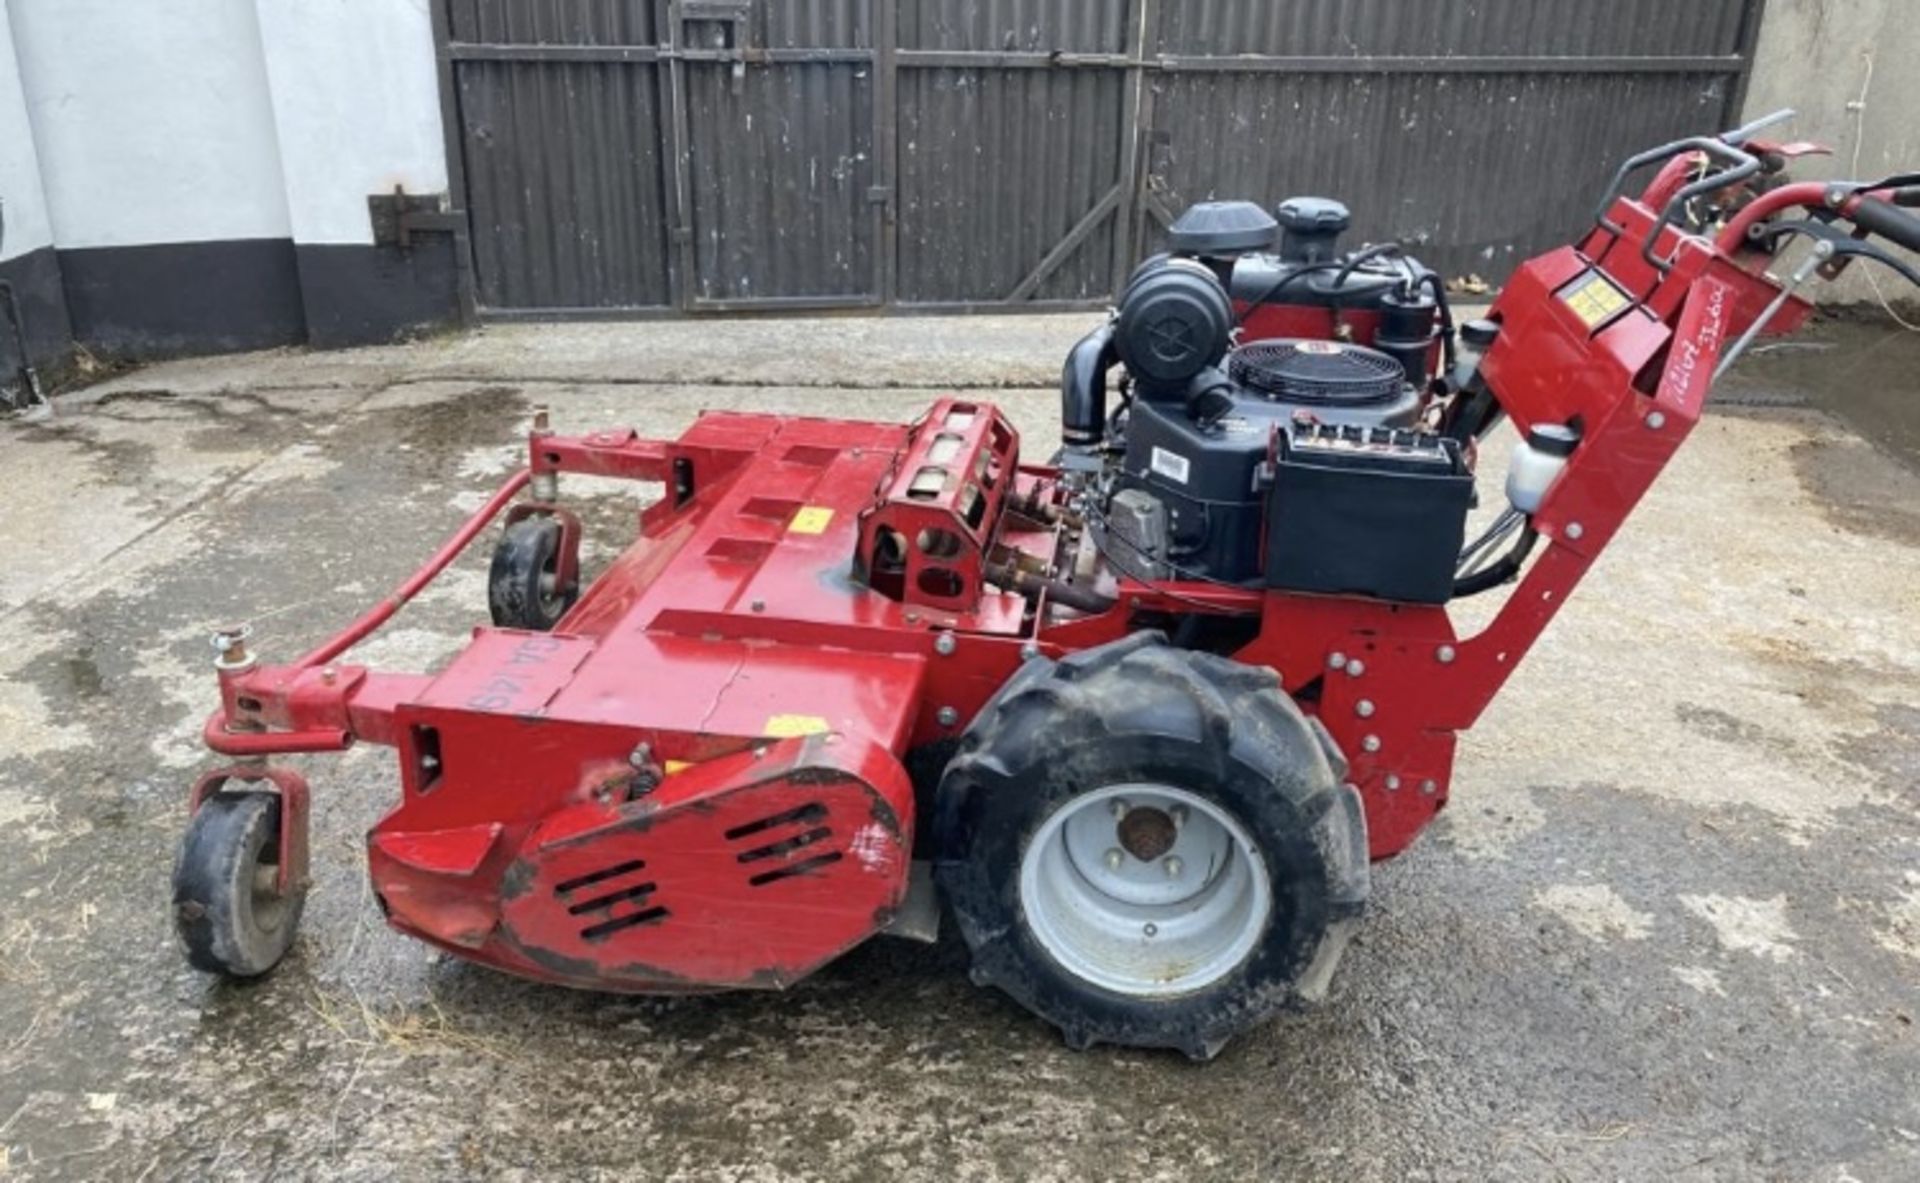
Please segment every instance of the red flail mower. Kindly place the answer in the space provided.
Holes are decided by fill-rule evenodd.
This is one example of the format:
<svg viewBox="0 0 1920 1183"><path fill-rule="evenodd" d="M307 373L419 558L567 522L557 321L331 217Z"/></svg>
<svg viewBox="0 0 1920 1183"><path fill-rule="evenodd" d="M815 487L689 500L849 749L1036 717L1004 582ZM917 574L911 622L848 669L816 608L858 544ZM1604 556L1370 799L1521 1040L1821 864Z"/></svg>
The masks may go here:
<svg viewBox="0 0 1920 1183"><path fill-rule="evenodd" d="M272 757L378 743L398 751L401 797L366 838L372 886L389 924L457 956L544 982L604 991L671 992L787 987L879 932L931 939L943 900L972 955L972 973L1060 1028L1070 1043L1173 1047L1200 1058L1280 1006L1321 994L1368 896L1370 863L1401 852L1449 801L1457 734L1472 725L1695 424L1715 375L1757 334L1797 328L1808 310L1795 288L1863 256L1920 278L1867 241L1871 233L1920 250L1920 174L1874 183L1790 183L1783 166L1810 146L1763 142L1756 127L1668 144L1625 162L1582 239L1522 265L1485 318L1455 328L1440 279L1393 243L1342 252L1345 208L1322 198L1196 205L1133 276L1111 317L1071 350L1062 378L1063 448L1045 465L1024 462L1015 428L988 402L947 397L907 425L710 412L674 441L614 430L564 437L537 418L526 465L408 582L337 637L289 665L261 664L240 628L216 637L220 705L204 735L230 763L199 779L174 882L176 922L193 965L229 976L264 974L290 947L308 883L308 785ZM492 621L437 675L380 673L343 659L504 512L489 579ZM583 586L579 519L559 501L567 473L662 483L627 550ZM1504 417L1519 433L1504 489L1475 489L1478 445ZM1491 592L1505 599L1481 632L1459 635L1448 603ZM1468 539L1468 510L1489 494L1505 505ZM1630 173L1658 164L1639 196L1623 196Z"/></svg>

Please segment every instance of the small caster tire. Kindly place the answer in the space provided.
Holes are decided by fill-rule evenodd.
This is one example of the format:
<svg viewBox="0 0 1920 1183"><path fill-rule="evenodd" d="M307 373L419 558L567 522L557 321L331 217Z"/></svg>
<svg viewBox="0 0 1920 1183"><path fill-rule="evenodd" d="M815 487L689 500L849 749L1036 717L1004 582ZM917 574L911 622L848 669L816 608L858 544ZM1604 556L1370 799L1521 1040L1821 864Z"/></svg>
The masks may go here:
<svg viewBox="0 0 1920 1183"><path fill-rule="evenodd" d="M208 797L194 815L181 846L173 880L173 909L176 926L190 962L196 969L232 978L253 978L267 973L283 958L295 936L305 901L306 887L299 884L282 893L277 882L281 802L276 794L255 792L219 792Z"/></svg>
<svg viewBox="0 0 1920 1183"><path fill-rule="evenodd" d="M560 522L550 517L530 517L509 525L495 548L490 569L488 591L490 617L497 627L543 632L552 630L579 597L577 580L562 585L559 575L563 531Z"/></svg>

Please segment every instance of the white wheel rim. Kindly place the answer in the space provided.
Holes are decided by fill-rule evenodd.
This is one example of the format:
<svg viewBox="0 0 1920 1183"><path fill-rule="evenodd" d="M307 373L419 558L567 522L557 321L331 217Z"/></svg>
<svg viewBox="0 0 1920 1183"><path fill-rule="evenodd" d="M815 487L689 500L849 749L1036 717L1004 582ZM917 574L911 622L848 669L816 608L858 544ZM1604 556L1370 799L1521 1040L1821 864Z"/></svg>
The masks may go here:
<svg viewBox="0 0 1920 1183"><path fill-rule="evenodd" d="M1076 796L1047 816L1027 846L1020 867L1020 899L1029 929L1045 952L1071 975L1113 992L1142 997L1166 997L1201 990L1231 973L1250 955L1268 925L1273 901L1265 863L1245 828L1225 809L1188 790L1161 784L1122 784Z"/></svg>

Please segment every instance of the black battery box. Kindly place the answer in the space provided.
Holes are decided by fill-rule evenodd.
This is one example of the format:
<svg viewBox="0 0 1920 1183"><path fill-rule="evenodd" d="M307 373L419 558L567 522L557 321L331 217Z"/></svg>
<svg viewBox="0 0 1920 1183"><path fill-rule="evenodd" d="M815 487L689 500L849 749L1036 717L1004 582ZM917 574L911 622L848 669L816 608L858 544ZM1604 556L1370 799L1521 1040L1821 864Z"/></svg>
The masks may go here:
<svg viewBox="0 0 1920 1183"><path fill-rule="evenodd" d="M1450 599L1475 487L1456 441L1428 433L1383 427L1347 426L1296 420L1278 430L1267 498L1264 570L1267 587L1291 591L1352 595L1404 602L1439 604Z"/></svg>

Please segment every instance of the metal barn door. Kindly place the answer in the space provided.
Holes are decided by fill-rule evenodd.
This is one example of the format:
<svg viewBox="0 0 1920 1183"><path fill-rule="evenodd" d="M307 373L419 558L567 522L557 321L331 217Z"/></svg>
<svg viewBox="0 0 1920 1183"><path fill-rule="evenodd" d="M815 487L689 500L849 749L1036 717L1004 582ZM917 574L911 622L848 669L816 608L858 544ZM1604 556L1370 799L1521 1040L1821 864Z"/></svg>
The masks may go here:
<svg viewBox="0 0 1920 1183"><path fill-rule="evenodd" d="M1150 80L1139 117L1147 132L1137 235L1152 250L1167 222L1190 202L1211 197L1248 197L1269 205L1296 193L1337 197L1352 208L1354 240L1403 239L1426 262L1450 277L1473 274L1498 283L1521 261L1577 235L1618 161L1647 146L1739 123L1740 96L1762 8L1760 0L1499 0L1407 3L1349 0L1144 0L1154 8Z"/></svg>
<svg viewBox="0 0 1920 1183"><path fill-rule="evenodd" d="M1638 147L1735 123L1763 0L667 0L437 0L452 186L470 221L473 301L490 317L632 315L663 311L896 307L930 310L1085 307L1109 299L1186 203L1224 196L1270 203L1299 192L1338 197L1354 209L1354 240L1400 238L1449 276L1476 274L1496 283L1520 260L1574 234L1611 167Z"/></svg>
<svg viewBox="0 0 1920 1183"><path fill-rule="evenodd" d="M692 279L689 306L698 309L847 307L880 303L878 196L876 192L872 0L676 0L669 8L679 95L670 136L679 146L682 261Z"/></svg>

